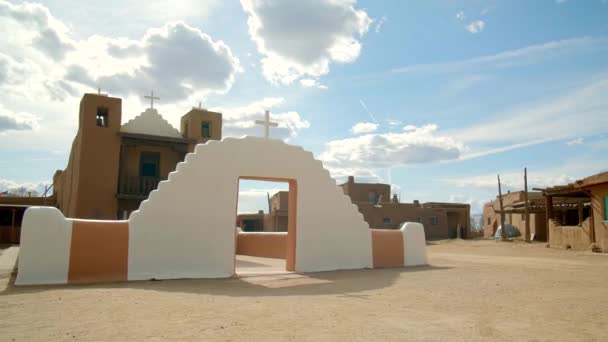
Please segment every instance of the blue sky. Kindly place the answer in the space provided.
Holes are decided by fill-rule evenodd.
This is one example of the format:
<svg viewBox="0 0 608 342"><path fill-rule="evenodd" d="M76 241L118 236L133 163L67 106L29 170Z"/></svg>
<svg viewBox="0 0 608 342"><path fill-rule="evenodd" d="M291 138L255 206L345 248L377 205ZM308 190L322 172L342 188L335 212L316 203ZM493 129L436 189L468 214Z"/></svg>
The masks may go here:
<svg viewBox="0 0 608 342"><path fill-rule="evenodd" d="M0 29L11 34L0 37L0 188L47 183L56 169L64 169L77 125L78 102L83 93L95 91L97 87L123 99L123 123L147 108L142 95L153 89L161 98L157 109L175 126L188 108L202 100L204 106L224 112L226 136L261 135L262 129L251 124L268 108L281 126L270 134L313 152L341 183L349 173L361 181L390 182L403 201L461 201L471 203L475 212L496 194L495 175L500 172L508 190L521 189L523 166L529 169L531 186L542 187L567 182L608 169L608 2L604 0L573 1L375 1L317 0L304 2L224 1L106 1L102 4L78 4L63 0L28 3L0 0ZM244 183L241 212L266 208L266 193L286 188L278 184Z"/></svg>

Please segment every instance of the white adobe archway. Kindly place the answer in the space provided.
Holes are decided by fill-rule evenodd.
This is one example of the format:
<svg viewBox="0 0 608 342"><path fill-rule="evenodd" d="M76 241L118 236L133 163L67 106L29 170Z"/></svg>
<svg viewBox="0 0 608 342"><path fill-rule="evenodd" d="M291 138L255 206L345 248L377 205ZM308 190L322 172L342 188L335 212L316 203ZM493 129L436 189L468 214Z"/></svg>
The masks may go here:
<svg viewBox="0 0 608 342"><path fill-rule="evenodd" d="M253 137L240 138L227 138L221 141L211 141L197 146L165 181L161 182L159 186L129 219L129 237L128 280L152 279L230 277L234 271L235 237L235 219L239 177L289 179L297 181L297 227L295 257L295 271L306 272L366 268L372 268L371 232L368 225L351 201L337 185L320 161L315 160L312 153L280 141Z"/></svg>

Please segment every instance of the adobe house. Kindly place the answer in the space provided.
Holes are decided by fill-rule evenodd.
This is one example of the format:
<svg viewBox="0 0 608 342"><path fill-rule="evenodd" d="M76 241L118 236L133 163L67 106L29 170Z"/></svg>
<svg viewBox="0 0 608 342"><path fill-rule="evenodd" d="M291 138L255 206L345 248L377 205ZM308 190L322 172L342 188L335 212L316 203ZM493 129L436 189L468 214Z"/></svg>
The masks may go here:
<svg viewBox="0 0 608 342"><path fill-rule="evenodd" d="M578 250L585 250L589 249L600 252L608 252L608 172L593 175L570 184L551 187L543 190L546 201L547 210L546 215L547 226L549 227L549 246ZM576 203L576 207L566 212L557 210L564 198Z"/></svg>
<svg viewBox="0 0 608 342"><path fill-rule="evenodd" d="M240 227L243 231L248 232L262 231L269 232L283 232L287 231L288 223L288 201L289 191L279 191L270 198L270 211L265 215L263 210L259 210L258 213L251 213L239 214L237 217L237 227Z"/></svg>
<svg viewBox="0 0 608 342"><path fill-rule="evenodd" d="M204 143L210 140L220 140L222 135L222 117L220 113L211 112L201 108L194 108L181 117L180 131L171 126L153 107L154 96L148 96L151 100L150 107L133 119L122 125L122 99L99 94L85 94L81 100L80 105L78 130L72 146L68 164L65 170L58 170L53 177L54 188L57 200L57 207L68 217L90 219L126 219L132 211L136 210L161 181L167 179L168 175L198 143Z"/></svg>
<svg viewBox="0 0 608 342"><path fill-rule="evenodd" d="M530 229L530 240L547 242L547 233L546 202L542 191L528 191L528 197L530 221L529 225ZM505 214L505 223L511 225L519 230L522 239L525 237L525 191L508 192L502 195L503 205L503 210ZM552 204L553 213L559 217L560 222L569 223L578 223L578 210L580 202L577 198L555 198ZM499 197L497 195L495 200L484 205L483 216L484 237L489 238L494 236L500 224L501 216ZM588 215L588 209L584 209L585 215Z"/></svg>
<svg viewBox="0 0 608 342"><path fill-rule="evenodd" d="M523 237L525 228L524 199L524 191L508 192L502 195L503 205L505 212L505 223L509 224L518 229ZM541 192L533 191L528 191L528 198L530 207L535 209L530 211L530 235L532 240L541 241L546 241L546 224L544 206L544 200ZM484 204L482 219L483 223L484 237L489 238L494 236L501 222L499 198L498 195L494 201Z"/></svg>
<svg viewBox="0 0 608 342"><path fill-rule="evenodd" d="M466 238L470 235L470 204L433 202L421 203L416 200L412 203L400 203L395 195L391 198L390 184L377 183L356 183L353 176L349 176L347 182L340 185L346 195L350 197L353 204L357 205L359 211L371 228L380 229L396 229L404 222L418 222L423 224L425 228L425 235L427 240L457 238L457 237ZM460 236L457 234L460 228Z"/></svg>
<svg viewBox="0 0 608 342"><path fill-rule="evenodd" d="M29 196L25 197L17 196L0 196L0 244L20 244L20 237L22 221L25 211L29 208L35 206L55 206L55 197L35 196Z"/></svg>

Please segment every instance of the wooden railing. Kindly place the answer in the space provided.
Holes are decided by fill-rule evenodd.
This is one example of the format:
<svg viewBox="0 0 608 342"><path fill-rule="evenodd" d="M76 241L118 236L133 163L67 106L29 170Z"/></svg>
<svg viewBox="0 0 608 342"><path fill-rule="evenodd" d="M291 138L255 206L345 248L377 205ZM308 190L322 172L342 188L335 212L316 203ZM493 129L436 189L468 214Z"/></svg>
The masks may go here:
<svg viewBox="0 0 608 342"><path fill-rule="evenodd" d="M150 192L156 189L160 180L159 178L155 177L131 176L126 176L121 179L119 185L119 194L125 195L148 196Z"/></svg>

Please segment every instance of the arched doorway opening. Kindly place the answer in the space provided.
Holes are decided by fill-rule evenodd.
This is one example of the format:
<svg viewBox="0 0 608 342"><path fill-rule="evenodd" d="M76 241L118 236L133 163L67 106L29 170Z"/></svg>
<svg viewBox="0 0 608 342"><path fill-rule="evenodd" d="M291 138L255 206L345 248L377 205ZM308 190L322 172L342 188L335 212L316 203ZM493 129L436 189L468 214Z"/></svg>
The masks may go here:
<svg viewBox="0 0 608 342"><path fill-rule="evenodd" d="M235 237L234 272L236 276L252 272L252 268L247 266L259 264L265 266L260 268L261 272L265 270L285 271L294 272L296 263L297 181L293 179L272 177L240 176L238 180L237 193L237 203L235 213L235 220L236 224ZM267 213L260 211L251 214L239 213L241 181L260 181L286 184L288 191L276 192L272 199L268 198L268 208ZM279 260L284 260L284 267L283 263Z"/></svg>

